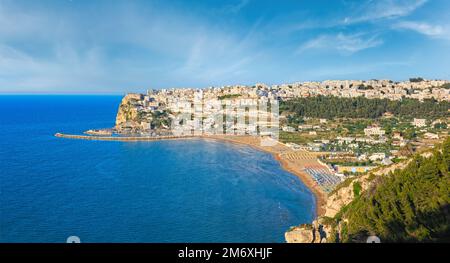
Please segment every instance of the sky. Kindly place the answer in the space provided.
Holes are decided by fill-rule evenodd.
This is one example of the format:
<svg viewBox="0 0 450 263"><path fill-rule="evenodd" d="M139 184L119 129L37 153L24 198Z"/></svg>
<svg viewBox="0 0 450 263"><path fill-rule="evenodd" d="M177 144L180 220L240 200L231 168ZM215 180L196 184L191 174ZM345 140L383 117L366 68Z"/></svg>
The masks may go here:
<svg viewBox="0 0 450 263"><path fill-rule="evenodd" d="M250 85L257 83L275 84L336 79L381 79L404 80L418 76L430 79L450 79L450 0L304 0L269 0L191 1L75 0L0 0L0 93L118 94L165 88L200 88L235 84Z"/></svg>

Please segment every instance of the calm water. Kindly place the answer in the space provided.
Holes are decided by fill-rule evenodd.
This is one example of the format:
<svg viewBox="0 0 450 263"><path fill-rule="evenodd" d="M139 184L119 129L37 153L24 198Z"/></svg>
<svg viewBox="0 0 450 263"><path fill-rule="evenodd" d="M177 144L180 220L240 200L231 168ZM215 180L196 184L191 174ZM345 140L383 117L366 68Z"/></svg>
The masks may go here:
<svg viewBox="0 0 450 263"><path fill-rule="evenodd" d="M0 242L64 242L69 235L79 236L82 242L283 242L285 231L292 225L309 222L313 219L315 202L312 194L296 177L282 170L277 162L268 154L259 152L248 147L200 140L186 141L134 142L101 142L63 139L54 137L55 132L79 133L87 129L113 126L116 111L121 98L117 96L0 96Z"/></svg>

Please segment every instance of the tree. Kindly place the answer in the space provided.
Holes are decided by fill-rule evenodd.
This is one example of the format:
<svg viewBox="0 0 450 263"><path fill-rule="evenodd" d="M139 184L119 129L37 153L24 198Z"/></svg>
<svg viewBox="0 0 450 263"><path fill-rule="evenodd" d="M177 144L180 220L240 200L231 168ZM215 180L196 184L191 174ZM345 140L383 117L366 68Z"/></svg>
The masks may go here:
<svg viewBox="0 0 450 263"><path fill-rule="evenodd" d="M280 105L280 111L285 111L290 112L299 117L325 118L329 119L336 118L369 118L373 119L381 117L386 112L390 112L398 117L413 118L419 118L426 116L429 118L435 118L450 117L448 110L450 107L450 102L444 101L438 102L431 99L424 100L423 102L413 99L404 99L400 101L391 101L387 99L368 99L363 97L351 98L343 98L331 96L315 96L317 97L299 98L287 101L282 101Z"/></svg>
<svg viewBox="0 0 450 263"><path fill-rule="evenodd" d="M347 206L342 209L340 213L347 221L345 231L341 231L341 240L349 242L358 241L369 233L377 235L385 242L450 242L450 236L450 137L443 144L435 148L432 157L425 158L419 155L414 157L407 167L402 170L398 170L386 176L380 177L378 183L369 191L358 193L358 185L353 184L353 188L356 198Z"/></svg>
<svg viewBox="0 0 450 263"><path fill-rule="evenodd" d="M421 77L417 77L415 78L410 78L409 81L412 82L421 82L425 80Z"/></svg>

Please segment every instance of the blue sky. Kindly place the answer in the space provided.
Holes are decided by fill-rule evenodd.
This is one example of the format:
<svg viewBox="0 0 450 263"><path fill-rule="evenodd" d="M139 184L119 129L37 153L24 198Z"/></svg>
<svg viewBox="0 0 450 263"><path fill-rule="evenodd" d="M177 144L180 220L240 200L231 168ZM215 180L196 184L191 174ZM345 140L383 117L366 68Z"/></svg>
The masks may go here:
<svg viewBox="0 0 450 263"><path fill-rule="evenodd" d="M83 1L79 0L41 1L0 0L0 93L121 93L145 90L149 88L200 87L261 83L274 84L313 80L388 78L400 81L416 75L432 79L450 79L450 0L376 0L268 1L264 0L200 1Z"/></svg>

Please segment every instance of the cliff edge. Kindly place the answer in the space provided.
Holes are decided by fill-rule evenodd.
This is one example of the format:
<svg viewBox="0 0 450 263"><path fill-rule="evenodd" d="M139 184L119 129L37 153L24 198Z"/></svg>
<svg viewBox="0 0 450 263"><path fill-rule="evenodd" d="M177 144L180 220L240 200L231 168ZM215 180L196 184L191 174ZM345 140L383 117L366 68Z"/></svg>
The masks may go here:
<svg viewBox="0 0 450 263"><path fill-rule="evenodd" d="M125 96L124 97L121 102L116 116L115 129L120 131L127 127L132 129L136 128L140 125L139 114L139 103L142 99L143 95L141 94L130 93Z"/></svg>

